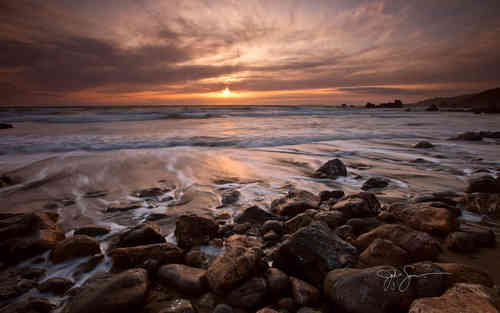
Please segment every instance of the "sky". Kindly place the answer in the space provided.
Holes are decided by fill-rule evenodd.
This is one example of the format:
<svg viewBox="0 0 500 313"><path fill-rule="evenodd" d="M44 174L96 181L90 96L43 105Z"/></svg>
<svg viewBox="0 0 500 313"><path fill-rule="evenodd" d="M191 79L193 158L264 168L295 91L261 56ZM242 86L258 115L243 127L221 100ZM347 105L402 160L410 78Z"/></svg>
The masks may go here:
<svg viewBox="0 0 500 313"><path fill-rule="evenodd" d="M377 103L400 99L407 103L438 96L450 96L500 87L500 0L408 0L404 1L390 0L281 0L155 0L1 0L0 8L0 105L218 105L231 104L254 105L339 105L343 103L361 105L369 101Z"/></svg>

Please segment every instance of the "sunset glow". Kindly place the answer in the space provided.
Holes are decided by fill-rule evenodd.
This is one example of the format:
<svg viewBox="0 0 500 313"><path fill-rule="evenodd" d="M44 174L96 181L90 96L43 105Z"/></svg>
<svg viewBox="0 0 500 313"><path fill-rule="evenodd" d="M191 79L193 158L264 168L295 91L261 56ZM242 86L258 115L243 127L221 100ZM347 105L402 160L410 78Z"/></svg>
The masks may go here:
<svg viewBox="0 0 500 313"><path fill-rule="evenodd" d="M223 92L223 96L227 97L231 96L231 93L228 87L227 87L223 90L222 94Z"/></svg>

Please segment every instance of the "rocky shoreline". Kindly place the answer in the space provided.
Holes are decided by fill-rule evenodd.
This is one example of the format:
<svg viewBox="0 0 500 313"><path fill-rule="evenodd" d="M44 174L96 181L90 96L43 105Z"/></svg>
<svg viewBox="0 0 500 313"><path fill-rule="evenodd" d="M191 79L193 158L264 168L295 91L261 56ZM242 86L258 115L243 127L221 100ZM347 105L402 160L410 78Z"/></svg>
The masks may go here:
<svg viewBox="0 0 500 313"><path fill-rule="evenodd" d="M463 254L471 254L482 248L490 248L496 245L495 234L489 228L460 222L459 217L464 209L498 218L500 210L500 179L485 173L470 179L463 195L454 193L436 193L393 203L383 203L373 192L388 185L384 177L375 177L367 181L359 193L346 194L341 190L323 190L316 194L303 190L292 189L284 196L273 201L268 211L256 206L247 207L237 215L183 214L176 218L174 236L166 238L155 222L156 217L132 227L116 230L100 225L88 225L64 234L58 223L59 215L49 210L31 213L0 213L0 278L0 312L64 312L68 313L101 312L194 313L267 312L344 312L348 313L391 312L498 312L500 308L498 288L486 270L464 264L439 262L438 257L445 248ZM312 175L316 178L333 179L348 175L342 160L334 159L327 162ZM153 188L137 192L137 197L160 197L166 190ZM222 205L237 201L237 191L228 191L222 198ZM135 210L134 204L107 208L108 213ZM71 271L57 270L71 263ZM416 148L429 148L429 143L422 143Z"/></svg>

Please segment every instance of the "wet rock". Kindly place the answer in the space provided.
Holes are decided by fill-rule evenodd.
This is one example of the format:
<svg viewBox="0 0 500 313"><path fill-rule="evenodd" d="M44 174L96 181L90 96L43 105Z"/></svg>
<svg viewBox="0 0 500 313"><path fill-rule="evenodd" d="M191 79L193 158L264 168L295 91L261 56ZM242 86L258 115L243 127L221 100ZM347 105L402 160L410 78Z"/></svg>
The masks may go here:
<svg viewBox="0 0 500 313"><path fill-rule="evenodd" d="M75 235L64 240L58 243L52 251L50 255L51 261L55 264L61 263L73 259L83 257L90 256L101 253L99 242L93 238L88 236L82 235Z"/></svg>
<svg viewBox="0 0 500 313"><path fill-rule="evenodd" d="M377 218L373 217L369 217L367 218L352 218L347 221L346 224L352 227L352 233L357 236L357 235L368 232L374 229L382 224Z"/></svg>
<svg viewBox="0 0 500 313"><path fill-rule="evenodd" d="M423 312L430 313L474 313L478 312L491 313L499 313L498 296L492 289L480 285L468 284L457 284L446 292L445 294L439 297L417 299L412 304L409 313L419 313Z"/></svg>
<svg viewBox="0 0 500 313"><path fill-rule="evenodd" d="M359 258L361 262L365 265L370 266L387 265L391 265L396 266L408 264L410 260L408 253L403 249L394 244L392 241L380 239L377 238L362 252Z"/></svg>
<svg viewBox="0 0 500 313"><path fill-rule="evenodd" d="M243 223L258 224L262 225L263 224L267 221L276 219L277 217L272 214L271 214L257 206L253 206L246 208L241 214L237 215L234 219L236 223Z"/></svg>
<svg viewBox="0 0 500 313"><path fill-rule="evenodd" d="M344 241L334 233L324 224L317 222L313 222L312 224L297 231L287 239L273 252L272 257L274 262L274 266L282 270L286 273L293 273L293 275L317 286L321 284L326 273L333 269L352 265L357 263L357 255L356 248Z"/></svg>
<svg viewBox="0 0 500 313"><path fill-rule="evenodd" d="M304 307L300 308L297 312L298 313L320 313L323 311L309 307Z"/></svg>
<svg viewBox="0 0 500 313"><path fill-rule="evenodd" d="M429 275L422 279L415 278L410 281L407 280L407 275L393 267L380 266L364 269L339 269L329 272L324 281L324 293L330 302L338 311L353 313L367 313L406 312L409 308L413 300L423 297L430 297L442 295L446 287L446 275ZM416 275L434 273L443 273L440 268L430 263L419 263L406 268L407 274ZM387 280L391 273L398 276L390 281Z"/></svg>
<svg viewBox="0 0 500 313"><path fill-rule="evenodd" d="M130 203L128 204L114 205L107 208L106 211L107 213L124 212L125 212L141 208L143 206L139 203Z"/></svg>
<svg viewBox="0 0 500 313"><path fill-rule="evenodd" d="M451 140L455 140L472 141L481 141L483 137L481 135L479 132L464 132L466 133L462 133L453 138L451 138Z"/></svg>
<svg viewBox="0 0 500 313"><path fill-rule="evenodd" d="M333 230L345 223L346 220L344 216L340 211L333 210L331 211L322 211L317 213L314 217L315 220L323 222L328 225L329 228Z"/></svg>
<svg viewBox="0 0 500 313"><path fill-rule="evenodd" d="M213 312L214 313L233 313L233 311L232 307L226 304L218 304L215 308Z"/></svg>
<svg viewBox="0 0 500 313"><path fill-rule="evenodd" d="M269 291L273 297L277 297L281 295L287 295L289 291L290 286L290 282L289 278L285 273L280 270L276 268L269 268L266 274L267 283L268 285Z"/></svg>
<svg viewBox="0 0 500 313"><path fill-rule="evenodd" d="M443 271L449 274L447 277L448 285L450 287L457 283L478 284L483 285L487 287L493 287L494 283L492 279L487 272L473 266L463 264L455 263L434 263L438 266L443 269Z"/></svg>
<svg viewBox="0 0 500 313"><path fill-rule="evenodd" d="M57 277L53 277L45 281L38 286L39 291L43 293L50 293L58 295L62 295L72 287L74 283L70 280L66 278Z"/></svg>
<svg viewBox="0 0 500 313"><path fill-rule="evenodd" d="M8 129L13 128L13 125L12 124L4 123L0 123L0 129Z"/></svg>
<svg viewBox="0 0 500 313"><path fill-rule="evenodd" d="M237 190L224 190L221 195L222 197L222 201L221 199L222 206L225 206L235 204L239 199L241 195L241 193Z"/></svg>
<svg viewBox="0 0 500 313"><path fill-rule="evenodd" d="M158 226L154 224L150 223L145 223L132 228L128 230L120 235L117 242L112 244L112 248L122 248L153 244L166 242L164 236L162 235Z"/></svg>
<svg viewBox="0 0 500 313"><path fill-rule="evenodd" d="M16 263L51 249L55 247L57 243L65 238L64 232L57 226L58 214L51 212L42 212L38 213L16 214L4 214L0 216L0 249L2 252L0 255L0 261L10 264Z"/></svg>
<svg viewBox="0 0 500 313"><path fill-rule="evenodd" d="M283 236L278 234L275 231L271 230L269 231L263 235L263 240L267 242L273 242L278 240Z"/></svg>
<svg viewBox="0 0 500 313"><path fill-rule="evenodd" d="M431 112L439 111L439 109L437 105L433 104L430 104L432 105L428 105L430 106L425 109L425 110Z"/></svg>
<svg viewBox="0 0 500 313"><path fill-rule="evenodd" d="M264 234L269 233L267 232L272 231L279 235L282 235L284 232L284 227L282 222L275 220L269 220L264 223L261 229L261 232Z"/></svg>
<svg viewBox="0 0 500 313"><path fill-rule="evenodd" d="M31 267L29 268L22 268L20 273L23 278L37 281L41 279L42 277L46 275L47 270L45 268L41 268Z"/></svg>
<svg viewBox="0 0 500 313"><path fill-rule="evenodd" d="M285 196L279 199L273 200L271 204L271 211L281 216L293 217L310 209L317 210L319 207L319 197L307 191L303 190L292 190Z"/></svg>
<svg viewBox="0 0 500 313"><path fill-rule="evenodd" d="M104 259L104 255L100 254L92 256L88 261L87 261L80 264L78 266L73 274L73 279L78 280L84 274L88 273L95 269Z"/></svg>
<svg viewBox="0 0 500 313"><path fill-rule="evenodd" d="M138 311L145 301L148 284L147 272L143 269L133 269L114 275L107 273L101 273L93 277L86 282L75 296L71 298L62 312L69 313L91 313L95 312L106 313L115 313L134 312Z"/></svg>
<svg viewBox="0 0 500 313"><path fill-rule="evenodd" d="M493 177L489 175L484 175L480 176L471 178L468 182L468 186L466 190L467 193L473 193L477 192L484 193L500 193L500 189L498 187L497 182L494 177Z"/></svg>
<svg viewBox="0 0 500 313"><path fill-rule="evenodd" d="M88 226L81 227L75 230L74 234L77 235L86 235L91 237L95 237L104 235L108 234L111 230L109 227L105 226L92 225L88 225Z"/></svg>
<svg viewBox="0 0 500 313"><path fill-rule="evenodd" d="M57 306L51 302L47 299L34 297L29 297L29 298L18 301L1 308L1 313L49 313L53 311Z"/></svg>
<svg viewBox="0 0 500 313"><path fill-rule="evenodd" d="M313 220L313 218L307 214L305 213L301 213L292 218L285 222L285 226L286 232L291 234L304 227L309 225Z"/></svg>
<svg viewBox="0 0 500 313"><path fill-rule="evenodd" d="M245 223L241 224L234 224L232 229L235 234L245 234L251 228L251 224L249 223Z"/></svg>
<svg viewBox="0 0 500 313"><path fill-rule="evenodd" d="M347 170L345 166L341 160L337 159L332 159L334 160L330 160L324 164L317 170L316 171L313 176L317 178L326 178L335 179L338 177L343 176L347 176Z"/></svg>
<svg viewBox="0 0 500 313"><path fill-rule="evenodd" d="M223 225L219 225L219 228L217 233L217 237L219 238L223 238L228 237L234 234L233 229L233 224L225 224Z"/></svg>
<svg viewBox="0 0 500 313"><path fill-rule="evenodd" d="M183 259L183 253L181 249L174 245L169 243L164 243L160 244L155 244L123 248L116 248L111 251L111 255L113 264L113 268L120 269L125 269L143 266L147 260L154 260L161 264L182 263Z"/></svg>
<svg viewBox="0 0 500 313"><path fill-rule="evenodd" d="M195 246L206 244L212 239L216 237L218 229L218 225L214 219L208 216L197 215L193 214L187 214L179 217L176 222L175 236L176 236L179 247L184 248L189 248Z"/></svg>
<svg viewBox="0 0 500 313"><path fill-rule="evenodd" d="M157 198L162 196L166 193L170 191L170 189L165 189L157 187L151 187L153 188L142 189L144 190L134 191L133 196L141 198Z"/></svg>
<svg viewBox="0 0 500 313"><path fill-rule="evenodd" d="M458 228L458 222L454 213L450 212L447 208L430 206L428 203L406 204L396 203L389 207L388 211L395 215L397 219L416 230L423 231L435 235L444 236Z"/></svg>
<svg viewBox="0 0 500 313"><path fill-rule="evenodd" d="M184 260L186 265L192 266L193 267L207 269L210 263L213 259L214 257L207 254L201 251L200 247L193 247L191 250L186 253Z"/></svg>
<svg viewBox="0 0 500 313"><path fill-rule="evenodd" d="M279 312L273 309L268 307L264 308L263 308L256 312L259 313L277 313Z"/></svg>
<svg viewBox="0 0 500 313"><path fill-rule="evenodd" d="M342 198L345 194L343 190L324 190L326 191L321 191L319 195L320 199L320 202L323 202L336 201Z"/></svg>
<svg viewBox="0 0 500 313"><path fill-rule="evenodd" d="M341 238L350 242L349 239L351 238L355 238L355 236L353 232L352 226L348 225L343 225L335 229L335 234L336 234Z"/></svg>
<svg viewBox="0 0 500 313"><path fill-rule="evenodd" d="M380 226L369 232L361 235L354 241L354 245L363 250L367 248L376 238L384 239L392 241L396 245L402 248L408 252L411 261L434 260L441 251L440 245L436 240L426 233L417 231L403 225L395 224L386 224Z"/></svg>
<svg viewBox="0 0 500 313"><path fill-rule="evenodd" d="M33 288L37 287L38 283L36 281L28 279L20 279L17 284L16 287L20 292L21 294Z"/></svg>
<svg viewBox="0 0 500 313"><path fill-rule="evenodd" d="M496 218L500 217L500 194L478 193L471 193L465 195L464 200L464 208L469 211L490 216L491 217Z"/></svg>
<svg viewBox="0 0 500 313"><path fill-rule="evenodd" d="M487 247L491 248L495 246L496 242L496 238L495 234L492 229L487 228L474 224L461 224L459 228L459 232L464 232L472 235L474 238L475 245L481 248L483 247Z"/></svg>
<svg viewBox="0 0 500 313"><path fill-rule="evenodd" d="M263 253L260 248L249 246L251 245L241 240L233 240L228 242L224 251L219 255L216 258L208 268L206 277L211 290L219 294L224 294L225 291L233 289L239 284L249 278L262 271L263 269L262 261Z"/></svg>
<svg viewBox="0 0 500 313"><path fill-rule="evenodd" d="M0 188L2 188L10 186L16 184L16 182L10 177L6 175L1 175L0 178Z"/></svg>
<svg viewBox="0 0 500 313"><path fill-rule="evenodd" d="M203 294L206 290L206 270L187 266L180 264L168 264L159 268L157 276L162 283L176 288L183 294L195 295L195 296Z"/></svg>
<svg viewBox="0 0 500 313"><path fill-rule="evenodd" d="M290 282L293 298L296 303L300 306L314 306L318 303L320 296L320 292L317 288L306 282L301 280L294 277L290 277Z"/></svg>
<svg viewBox="0 0 500 313"><path fill-rule="evenodd" d="M454 232L450 233L446 239L446 244L449 249L456 252L467 253L474 252L478 248L475 243L475 238L473 234L462 232Z"/></svg>
<svg viewBox="0 0 500 313"><path fill-rule="evenodd" d="M168 218L169 216L169 215L161 213L153 213L147 217L147 221L155 221Z"/></svg>
<svg viewBox="0 0 500 313"><path fill-rule="evenodd" d="M217 303L217 299L215 295L214 294L209 292L196 299L191 303L195 306L195 311L199 313L212 313L215 308Z"/></svg>
<svg viewBox="0 0 500 313"><path fill-rule="evenodd" d="M173 299L175 300L168 301L164 303L162 308L160 312L157 313L196 313L196 312L191 302L187 299Z"/></svg>
<svg viewBox="0 0 500 313"><path fill-rule="evenodd" d="M281 308L280 312L284 312L281 310L285 310L285 312L289 312L293 313L297 311L297 306L295 302L292 298L288 297L277 300L277 305L280 310Z"/></svg>
<svg viewBox="0 0 500 313"><path fill-rule="evenodd" d="M362 185L361 189L363 190L367 190L380 188L384 188L388 186L390 182L390 180L386 178L382 177L371 177Z"/></svg>
<svg viewBox="0 0 500 313"><path fill-rule="evenodd" d="M426 149L433 148L434 146L433 144L427 141L421 141L417 143L414 147L414 148L421 149Z"/></svg>
<svg viewBox="0 0 500 313"><path fill-rule="evenodd" d="M386 223L395 223L397 220L396 216L390 212L384 210L379 213L377 218L382 221Z"/></svg>
<svg viewBox="0 0 500 313"><path fill-rule="evenodd" d="M255 277L242 284L242 285L232 290L228 295L227 299L228 303L235 307L248 309L255 308L262 306L265 302L267 293L267 283L265 279L261 277Z"/></svg>
<svg viewBox="0 0 500 313"><path fill-rule="evenodd" d="M379 212L381 207L379 202L374 194L366 192L362 192L360 193L351 195L344 198L331 207L331 210L336 210L341 212L347 218L360 217L364 217L377 216Z"/></svg>

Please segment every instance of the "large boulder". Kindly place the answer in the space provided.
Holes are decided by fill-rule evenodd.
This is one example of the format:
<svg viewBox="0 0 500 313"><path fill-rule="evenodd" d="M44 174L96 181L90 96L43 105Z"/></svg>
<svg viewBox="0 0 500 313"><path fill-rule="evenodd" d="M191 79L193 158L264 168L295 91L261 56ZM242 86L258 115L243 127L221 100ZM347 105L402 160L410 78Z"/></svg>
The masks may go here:
<svg viewBox="0 0 500 313"><path fill-rule="evenodd" d="M314 217L314 219L322 222L328 225L332 230L345 223L346 220L342 212L334 210L330 211L321 211L317 213Z"/></svg>
<svg viewBox="0 0 500 313"><path fill-rule="evenodd" d="M483 285L487 287L493 287L494 283L492 279L489 274L485 271L476 267L468 265L456 263L434 263L438 266L443 269L443 271L449 274L447 279L449 288L456 283L479 284Z"/></svg>
<svg viewBox="0 0 500 313"><path fill-rule="evenodd" d="M285 222L284 226L286 231L291 234L304 227L309 225L313 220L311 216L306 213L301 213L290 219Z"/></svg>
<svg viewBox="0 0 500 313"><path fill-rule="evenodd" d="M262 258L263 254L262 250L258 247L252 246L250 242L246 241L239 237L231 239L226 244L225 250L212 262L207 271L206 275L209 287L214 293L223 294L229 290L233 289L242 282L251 277L265 270Z"/></svg>
<svg viewBox="0 0 500 313"><path fill-rule="evenodd" d="M114 313L135 312L139 311L145 300L148 287L148 279L146 270L142 269L132 269L115 275L107 273L100 273L88 280L79 290L75 296L71 298L65 307L63 312L68 313L91 313L95 312L106 313Z"/></svg>
<svg viewBox="0 0 500 313"><path fill-rule="evenodd" d="M227 299L228 303L234 307L250 309L255 308L262 306L265 302L267 294L267 283L265 279L261 277L254 277L233 290L228 294Z"/></svg>
<svg viewBox="0 0 500 313"><path fill-rule="evenodd" d="M352 233L356 236L370 231L381 225L383 223L376 217L368 217L366 218L352 218L347 221L346 224L352 227Z"/></svg>
<svg viewBox="0 0 500 313"><path fill-rule="evenodd" d="M500 217L500 194L482 193L471 193L465 195L464 200L464 208L469 211L490 216L494 218Z"/></svg>
<svg viewBox="0 0 500 313"><path fill-rule="evenodd" d="M216 237L218 229L218 223L212 218L213 217L193 214L188 214L177 217L175 233L179 247L186 248L207 244L212 238Z"/></svg>
<svg viewBox="0 0 500 313"><path fill-rule="evenodd" d="M392 241L376 238L360 255L360 262L364 265L370 266L387 265L391 265L396 266L408 264L410 260L409 256L407 251L396 245Z"/></svg>
<svg viewBox="0 0 500 313"><path fill-rule="evenodd" d="M438 242L427 233L416 231L406 226L397 224L386 224L380 226L369 232L361 235L354 241L354 245L363 250L367 248L374 240L378 238L392 241L393 243L407 251L411 261L417 261L432 260L436 258L441 251L441 248Z"/></svg>
<svg viewBox="0 0 500 313"><path fill-rule="evenodd" d="M68 238L58 243L51 253L50 256L51 261L55 264L61 263L73 259L83 257L90 256L101 253L99 242L95 239L91 237L83 235L77 235Z"/></svg>
<svg viewBox="0 0 500 313"><path fill-rule="evenodd" d="M246 208L241 214L237 215L234 219L236 223L248 223L260 225L264 224L267 221L276 219L277 217L270 213L264 210L257 206L253 206Z"/></svg>
<svg viewBox="0 0 500 313"><path fill-rule="evenodd" d="M374 194L366 192L361 192L361 193L350 195L342 199L331 207L331 210L336 210L342 212L346 218L360 217L364 217L377 216L381 208L380 203Z"/></svg>
<svg viewBox="0 0 500 313"><path fill-rule="evenodd" d="M58 214L50 212L42 212L38 213L16 214L0 214L0 249L2 252L0 255L0 261L9 264L18 262L34 256L43 252L54 248L58 242L65 238L64 233L57 224Z"/></svg>
<svg viewBox="0 0 500 313"><path fill-rule="evenodd" d="M371 177L362 185L361 189L364 190L376 189L383 188L387 187L389 185L390 181L389 179L382 177Z"/></svg>
<svg viewBox="0 0 500 313"><path fill-rule="evenodd" d="M450 250L461 253L470 253L475 251L478 247L475 243L475 239L474 235L469 233L463 232L454 232L450 233L446 239L446 245Z"/></svg>
<svg viewBox="0 0 500 313"><path fill-rule="evenodd" d="M500 191L499 187L495 178L489 175L483 175L481 176L473 177L469 179L467 188L466 189L466 193L473 193L477 192L482 193L500 193Z"/></svg>
<svg viewBox="0 0 500 313"><path fill-rule="evenodd" d="M307 191L303 190L292 190L285 196L279 199L273 200L271 204L271 210L280 216L293 217L310 209L317 210L319 207L320 200L319 197Z"/></svg>
<svg viewBox="0 0 500 313"><path fill-rule="evenodd" d="M417 230L429 233L433 235L446 236L447 234L456 230L459 224L454 213L444 207L437 207L433 206L428 203L420 203L409 205L407 204L397 203L390 206L388 210L391 213L400 221L416 230Z"/></svg>
<svg viewBox="0 0 500 313"><path fill-rule="evenodd" d="M347 170L345 166L341 160L337 159L333 159L328 161L324 164L318 169L315 172L313 176L317 178L326 178L335 179L338 177L343 176L347 176Z"/></svg>
<svg viewBox="0 0 500 313"><path fill-rule="evenodd" d="M299 306L315 306L318 302L320 298L320 292L317 288L306 282L302 280L298 279L294 277L290 277L290 281L292 294L295 301Z"/></svg>
<svg viewBox="0 0 500 313"><path fill-rule="evenodd" d="M460 283L448 290L447 290L445 294L439 297L425 298L414 300L408 313L475 313L479 312L484 313L498 313L500 309L498 295L494 290L480 285L468 284L464 284Z"/></svg>
<svg viewBox="0 0 500 313"><path fill-rule="evenodd" d="M43 282L38 286L38 290L43 293L52 293L58 295L62 295L71 288L74 284L74 282L66 278L58 277L54 277L48 279Z"/></svg>
<svg viewBox="0 0 500 313"><path fill-rule="evenodd" d="M160 281L164 284L174 287L184 294L188 294L197 296L203 294L206 290L206 270L187 266L180 264L168 264L159 268L157 275Z"/></svg>
<svg viewBox="0 0 500 313"><path fill-rule="evenodd" d="M183 260L183 251L175 245L168 243L163 243L159 244L154 244L141 246L122 248L117 248L112 250L111 255L114 269L126 269L144 266L145 262L149 260L158 262L158 264L181 263Z"/></svg>
<svg viewBox="0 0 500 313"><path fill-rule="evenodd" d="M290 287L290 279L285 273L280 270L276 268L269 268L266 274L266 277L269 291L273 297L277 297L281 295L287 295Z"/></svg>
<svg viewBox="0 0 500 313"><path fill-rule="evenodd" d="M357 249L343 240L330 230L325 224L318 222L313 222L312 224L297 231L286 240L273 252L272 257L274 262L274 266L282 270L317 286L321 284L326 273L334 269L353 265L357 263Z"/></svg>
<svg viewBox="0 0 500 313"><path fill-rule="evenodd" d="M329 272L325 279L323 288L325 295L336 310L349 313L371 313L404 312L408 310L413 300L423 297L441 296L446 287L446 275L439 267L429 263L419 263L404 267L404 271L393 267L381 266L364 269L339 269Z"/></svg>
<svg viewBox="0 0 500 313"><path fill-rule="evenodd" d="M154 224L150 223L144 223L126 231L119 236L117 242L112 243L112 248L119 248L139 246L166 242L166 240L163 235L162 235L158 226Z"/></svg>

